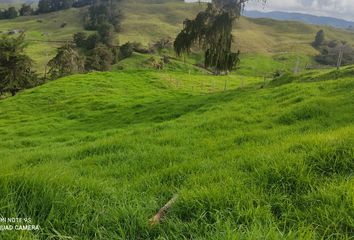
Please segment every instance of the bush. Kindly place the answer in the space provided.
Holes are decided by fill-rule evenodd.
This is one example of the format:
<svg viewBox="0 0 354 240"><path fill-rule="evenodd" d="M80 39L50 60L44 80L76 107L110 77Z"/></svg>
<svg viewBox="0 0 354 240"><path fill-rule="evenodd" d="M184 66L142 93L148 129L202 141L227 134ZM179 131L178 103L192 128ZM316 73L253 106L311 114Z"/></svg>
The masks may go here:
<svg viewBox="0 0 354 240"><path fill-rule="evenodd" d="M153 67L158 70L162 70L163 69L165 64L164 63L161 59L158 60L152 57L148 60L150 61L150 65Z"/></svg>
<svg viewBox="0 0 354 240"><path fill-rule="evenodd" d="M87 34L83 32L77 32L79 33L75 33L73 37L73 40L76 46L76 47L81 48L86 48L87 46Z"/></svg>
<svg viewBox="0 0 354 240"><path fill-rule="evenodd" d="M121 28L121 24L122 14L116 2L101 1L99 4L95 4L91 6L90 7L88 13L85 18L85 29L88 30L99 30L103 24L111 24L116 32L119 32Z"/></svg>
<svg viewBox="0 0 354 240"><path fill-rule="evenodd" d="M167 49L171 49L173 46L173 40L170 38L163 38L159 40L153 44L151 48L155 51L157 51L160 55L162 51L162 50Z"/></svg>
<svg viewBox="0 0 354 240"><path fill-rule="evenodd" d="M107 71L111 69L111 66L114 60L114 57L112 51L106 45L99 43L95 48L91 50L88 56L85 66L87 70Z"/></svg>
<svg viewBox="0 0 354 240"><path fill-rule="evenodd" d="M15 7L10 7L6 10L0 10L0 19L13 19L17 17L18 17L18 13Z"/></svg>
<svg viewBox="0 0 354 240"><path fill-rule="evenodd" d="M335 66L337 63L339 54L342 50L343 54L342 61L342 65L349 65L354 64L354 48L350 45L348 43L334 40L335 41L331 41L326 44L322 45L319 49L321 53L317 56L316 56L315 60L319 63L322 64Z"/></svg>
<svg viewBox="0 0 354 240"><path fill-rule="evenodd" d="M73 0L41 0L38 2L38 6L37 13L46 13L63 10L66 9L71 8L73 4Z"/></svg>
<svg viewBox="0 0 354 240"><path fill-rule="evenodd" d="M318 47L320 46L324 43L325 39L325 35L323 30L321 28L321 30L317 32L315 39L314 43L313 41L313 45L314 47Z"/></svg>
<svg viewBox="0 0 354 240"><path fill-rule="evenodd" d="M31 87L35 85L37 80L37 76L32 69L33 67L33 63L32 59L25 54L25 39L24 34L21 34L18 38L3 37L0 41L0 64L1 68L0 75L0 95L5 92L9 92L14 96L19 90Z"/></svg>
<svg viewBox="0 0 354 240"><path fill-rule="evenodd" d="M67 43L57 49L57 53L55 57L51 60L49 61L48 65L50 68L49 73L53 79L69 75L76 73L80 73L83 72L84 68L84 58L73 48L75 47L70 44Z"/></svg>
<svg viewBox="0 0 354 240"><path fill-rule="evenodd" d="M142 44L137 42L133 42L132 44L131 42L133 49L133 51L139 53L146 54L151 53L151 49L145 48Z"/></svg>
<svg viewBox="0 0 354 240"><path fill-rule="evenodd" d="M112 25L108 23L103 23L98 30L98 33L100 37L100 41L104 44L108 46L112 46L114 41L114 29Z"/></svg>
<svg viewBox="0 0 354 240"><path fill-rule="evenodd" d="M31 5L26 4L22 4L22 5L19 11L20 16L28 16L33 14L34 12L34 11L31 6Z"/></svg>
<svg viewBox="0 0 354 240"><path fill-rule="evenodd" d="M129 42L126 43L121 46L120 47L119 60L121 60L131 57L131 56L133 53L133 44Z"/></svg>
<svg viewBox="0 0 354 240"><path fill-rule="evenodd" d="M96 45L100 43L100 37L98 33L94 33L94 34L89 35L86 41L86 49L89 50L93 49L97 46Z"/></svg>

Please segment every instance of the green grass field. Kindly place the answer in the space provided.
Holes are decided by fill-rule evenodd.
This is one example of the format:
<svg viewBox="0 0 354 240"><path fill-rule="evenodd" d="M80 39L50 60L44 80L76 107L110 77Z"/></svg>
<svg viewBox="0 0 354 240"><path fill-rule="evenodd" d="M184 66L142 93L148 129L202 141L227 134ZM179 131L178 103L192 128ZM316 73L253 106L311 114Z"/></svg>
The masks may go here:
<svg viewBox="0 0 354 240"><path fill-rule="evenodd" d="M235 40L234 48L242 51L241 62L237 70L226 76L215 76L194 65L202 60L198 52L184 60L172 58L162 71L154 69L149 59L161 56L134 53L133 56L114 65L111 72L95 72L58 79L0 100L0 240L71 239L79 240L110 239L175 239L246 240L263 239L354 239L354 66L342 67L339 71L328 68L320 70L305 70L316 65L312 57L318 53L310 44L320 27L293 22L241 18L234 30ZM119 42L136 41L146 46L162 37L174 37L180 30L184 18L193 16L205 6L174 1L131 0L124 6L125 18ZM28 41L28 53L36 62L36 68L40 74L60 43L44 41L63 41L71 39L73 33L83 30L81 20L87 9L82 8L35 16L0 21L0 31L25 28ZM31 218L33 224L40 225L40 231L2 231L1 217ZM178 198L162 222L154 227L149 224L149 219L177 193ZM346 31L324 27L328 39L342 39L354 44L354 35ZM284 72L282 76L272 79L276 71ZM166 50L167 55L172 55L172 50ZM300 73L293 74L296 67ZM67 27L59 27L65 22Z"/></svg>
<svg viewBox="0 0 354 240"><path fill-rule="evenodd" d="M352 239L354 232L354 138L354 84L352 67L339 71L314 71L264 84L262 78L234 75L219 77L208 75L193 67L173 62L163 71L133 68L144 57L136 55L120 64L124 70L66 77L23 92L14 97L0 101L0 165L0 216L31 217L42 229L37 232L0 232L2 239L219 239ZM180 196L164 221L156 227L149 226L148 221L175 193Z"/></svg>

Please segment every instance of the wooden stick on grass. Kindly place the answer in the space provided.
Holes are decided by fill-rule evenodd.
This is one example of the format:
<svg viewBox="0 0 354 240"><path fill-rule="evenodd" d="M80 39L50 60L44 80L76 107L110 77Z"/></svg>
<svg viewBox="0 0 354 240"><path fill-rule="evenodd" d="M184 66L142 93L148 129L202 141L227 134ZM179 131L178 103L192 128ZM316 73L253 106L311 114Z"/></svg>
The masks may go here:
<svg viewBox="0 0 354 240"><path fill-rule="evenodd" d="M149 219L149 222L151 226L153 226L159 224L166 214L167 212L172 206L176 201L178 197L178 194L176 194L160 209L156 215Z"/></svg>

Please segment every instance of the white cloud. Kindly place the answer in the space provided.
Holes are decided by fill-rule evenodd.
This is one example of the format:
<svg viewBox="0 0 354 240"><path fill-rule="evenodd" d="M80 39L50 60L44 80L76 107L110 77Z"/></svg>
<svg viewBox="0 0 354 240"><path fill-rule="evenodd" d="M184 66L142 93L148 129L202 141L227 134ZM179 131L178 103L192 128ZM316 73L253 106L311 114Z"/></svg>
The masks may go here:
<svg viewBox="0 0 354 240"><path fill-rule="evenodd" d="M256 0L251 0L248 4L246 9L261 10L269 11L273 10L282 11L286 11L299 12L332 17L342 18L350 20L354 20L354 0L267 0L267 4L263 4Z"/></svg>

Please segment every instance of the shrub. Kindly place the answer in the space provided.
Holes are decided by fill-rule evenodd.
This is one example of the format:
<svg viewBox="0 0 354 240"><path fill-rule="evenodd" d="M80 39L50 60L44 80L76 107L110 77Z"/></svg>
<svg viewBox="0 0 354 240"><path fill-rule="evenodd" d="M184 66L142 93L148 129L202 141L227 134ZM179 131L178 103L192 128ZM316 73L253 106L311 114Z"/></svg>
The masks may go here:
<svg viewBox="0 0 354 240"><path fill-rule="evenodd" d="M126 43L121 46L120 47L120 52L119 59L122 60L129 57L133 54L133 44L129 42Z"/></svg>
<svg viewBox="0 0 354 240"><path fill-rule="evenodd" d="M89 50L94 49L99 42L100 44L100 37L98 33L94 33L94 34L89 35L86 41L86 49Z"/></svg>
<svg viewBox="0 0 354 240"><path fill-rule="evenodd" d="M141 43L137 42L132 42L133 51L138 53L147 54L152 52L151 49L145 48Z"/></svg>
<svg viewBox="0 0 354 240"><path fill-rule="evenodd" d="M79 73L83 72L84 68L84 58L81 56L79 54L74 48L71 44L67 43L61 47L57 49L57 53L55 57L51 60L49 61L48 65L50 68L49 73L53 79L56 78L65 76L76 73Z"/></svg>
<svg viewBox="0 0 354 240"><path fill-rule="evenodd" d="M31 6L31 5L26 4L22 4L22 5L19 11L20 16L28 16L33 14L34 12L34 11Z"/></svg>
<svg viewBox="0 0 354 240"><path fill-rule="evenodd" d="M37 82L37 77L33 70L33 62L31 58L24 54L25 48L25 37L23 33L18 38L3 37L0 41L0 93L10 92L14 96L19 90L31 87Z"/></svg>
<svg viewBox="0 0 354 240"><path fill-rule="evenodd" d="M9 7L9 8L5 10L1 10L0 8L0 19L13 19L17 17L18 15L18 13L15 7Z"/></svg>
<svg viewBox="0 0 354 240"><path fill-rule="evenodd" d="M76 46L76 47L81 48L86 48L87 46L87 38L88 38L86 33L82 32L77 32L79 33L75 33L73 37L73 40Z"/></svg>
<svg viewBox="0 0 354 240"><path fill-rule="evenodd" d="M106 45L99 43L95 48L91 50L88 56L85 66L87 70L107 71L110 70L112 64L114 60L114 57L112 52Z"/></svg>

